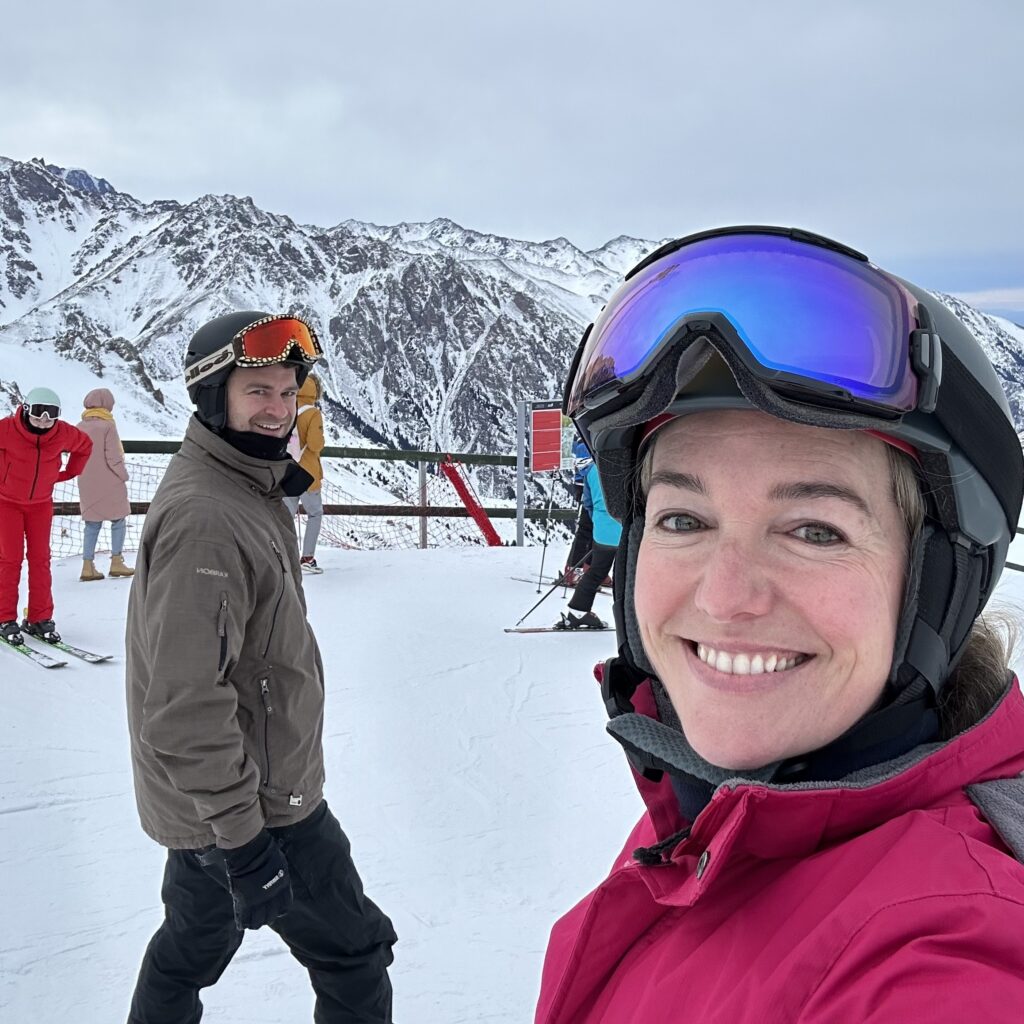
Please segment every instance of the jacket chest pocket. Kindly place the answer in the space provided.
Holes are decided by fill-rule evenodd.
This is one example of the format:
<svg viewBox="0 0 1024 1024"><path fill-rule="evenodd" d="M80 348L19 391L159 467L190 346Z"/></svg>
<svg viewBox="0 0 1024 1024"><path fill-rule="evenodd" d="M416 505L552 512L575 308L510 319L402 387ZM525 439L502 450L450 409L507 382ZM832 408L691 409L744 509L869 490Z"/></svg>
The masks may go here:
<svg viewBox="0 0 1024 1024"><path fill-rule="evenodd" d="M217 632L219 644L218 667L218 672L223 672L226 666L228 647L227 625L228 617L228 593L224 590L220 595L220 600L217 617Z"/></svg>
<svg viewBox="0 0 1024 1024"><path fill-rule="evenodd" d="M288 574L283 554L275 541L271 539L271 545L275 558L277 582L275 593L270 602L271 614L262 656L267 657L281 610L281 605L285 595Z"/></svg>

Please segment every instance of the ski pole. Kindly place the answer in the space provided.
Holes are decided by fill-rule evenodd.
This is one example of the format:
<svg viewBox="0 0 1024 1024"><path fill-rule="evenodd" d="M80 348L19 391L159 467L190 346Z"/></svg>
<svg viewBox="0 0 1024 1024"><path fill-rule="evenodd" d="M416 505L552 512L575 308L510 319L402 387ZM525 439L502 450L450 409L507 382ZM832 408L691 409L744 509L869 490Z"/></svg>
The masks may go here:
<svg viewBox="0 0 1024 1024"><path fill-rule="evenodd" d="M514 624L518 626L558 588L565 585L562 579L556 579L546 593ZM583 555L578 562L569 568L578 569L588 555Z"/></svg>
<svg viewBox="0 0 1024 1024"><path fill-rule="evenodd" d="M553 504L555 487L555 479L552 475L551 485L551 489L547 511L545 519L545 529L542 550L542 557L538 579L537 593L540 593L541 583L543 579L543 575L550 524L550 517Z"/></svg>

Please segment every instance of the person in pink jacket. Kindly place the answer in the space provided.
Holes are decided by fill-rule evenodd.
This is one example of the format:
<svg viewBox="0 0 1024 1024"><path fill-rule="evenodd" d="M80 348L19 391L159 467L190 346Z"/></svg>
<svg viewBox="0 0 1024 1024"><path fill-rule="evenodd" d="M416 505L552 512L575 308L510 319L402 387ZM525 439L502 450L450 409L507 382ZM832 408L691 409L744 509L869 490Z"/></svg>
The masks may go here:
<svg viewBox="0 0 1024 1024"><path fill-rule="evenodd" d="M878 268L844 244L794 229L745 226L706 232L664 245L631 272L584 336L567 382L564 406L595 457L609 510L623 525L614 584L619 654L597 670L611 734L626 751L646 808L604 881L554 925L544 964L536 1024L925 1024L1020 1021L1024 1012L1024 705L1002 632L981 613L997 584L1021 511L1024 462L1010 409L992 365L969 329L931 294Z"/></svg>
<svg viewBox="0 0 1024 1024"><path fill-rule="evenodd" d="M92 438L93 446L90 458L78 479L81 514L84 525L82 581L94 581L106 578L95 567L94 563L97 540L104 520L111 523L111 562L108 573L112 577L131 577L135 571L123 561L123 549L126 532L126 518L131 512L126 484L129 478L124 461L124 453L112 412L115 402L112 394L107 388L96 388L85 395L83 416L77 427Z"/></svg>

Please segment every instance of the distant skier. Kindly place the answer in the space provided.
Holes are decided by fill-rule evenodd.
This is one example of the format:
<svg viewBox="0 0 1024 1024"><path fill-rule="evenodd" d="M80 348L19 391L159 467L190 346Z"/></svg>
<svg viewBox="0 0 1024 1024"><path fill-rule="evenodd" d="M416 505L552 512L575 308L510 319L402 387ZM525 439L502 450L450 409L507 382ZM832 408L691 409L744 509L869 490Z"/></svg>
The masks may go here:
<svg viewBox="0 0 1024 1024"><path fill-rule="evenodd" d="M319 408L321 389L319 379L311 372L299 390L296 423L289 440L289 453L296 462L312 476L314 481L302 495L282 499L292 516L296 515L300 502L308 518L302 544L300 567L304 572L319 574L323 572L316 562L315 551L321 527L323 511L321 491L323 476L320 455L325 443L322 414Z"/></svg>
<svg viewBox="0 0 1024 1024"><path fill-rule="evenodd" d="M589 452L581 438L578 435L573 445L574 475L571 490L579 507L579 513L573 541L561 579L567 586L575 586L581 579L585 571L582 567L589 558L593 543L593 525L591 500L585 484L587 470L593 462Z"/></svg>
<svg viewBox="0 0 1024 1024"><path fill-rule="evenodd" d="M611 572L621 532L621 525L608 514L596 465L592 461L586 470L584 502L591 510L593 522L593 543L589 564L576 585L572 595L554 628L559 630L598 629L608 628L607 623L600 619L592 610L596 594Z"/></svg>
<svg viewBox="0 0 1024 1024"><path fill-rule="evenodd" d="M110 577L131 577L135 571L125 563L122 555L126 532L126 518L131 512L126 484L129 477L124 461L124 452L112 412L115 403L112 393L107 388L97 388L85 395L83 416L77 427L89 435L93 442L92 454L78 480L81 515L83 522L83 565L80 581L95 581L105 579L104 574L96 570L94 562L97 540L104 521L111 522L111 560L109 571Z"/></svg>
<svg viewBox="0 0 1024 1024"><path fill-rule="evenodd" d="M128 608L126 675L128 714L138 811L144 832L168 849L162 893L166 913L144 956L130 1010L129 1024L183 1024L201 1019L200 989L215 982L242 943L243 930L271 925L308 972L316 997L314 1019L323 1024L390 1024L392 995L387 971L396 937L391 922L363 892L347 839L323 797L324 672L316 639L307 620L294 526L280 498L305 492L313 479L286 454L287 439L295 420L297 390L321 352L313 330L296 317L242 311L218 317L198 330L186 349L185 383L196 408L179 452L170 462L145 519Z"/></svg>
<svg viewBox="0 0 1024 1024"><path fill-rule="evenodd" d="M50 535L53 515L52 492L55 484L74 478L83 470L92 448L92 440L77 428L59 419L61 410L60 398L50 388L40 387L30 390L22 407L0 421L0 638L16 646L24 642L25 632L49 643L61 642L53 618ZM28 563L29 612L19 627L17 620L19 588L22 564L26 551ZM63 454L70 455L66 467L62 469Z"/></svg>

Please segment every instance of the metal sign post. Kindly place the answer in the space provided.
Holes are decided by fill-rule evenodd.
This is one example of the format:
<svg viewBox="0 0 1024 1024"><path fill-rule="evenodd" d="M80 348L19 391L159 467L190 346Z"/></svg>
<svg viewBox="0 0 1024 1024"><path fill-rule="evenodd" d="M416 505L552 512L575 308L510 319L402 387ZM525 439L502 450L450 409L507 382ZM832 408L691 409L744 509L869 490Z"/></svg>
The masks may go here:
<svg viewBox="0 0 1024 1024"><path fill-rule="evenodd" d="M516 502L517 511L516 524L516 545L521 548L524 543L525 501L526 428L527 414L527 401L519 401L517 409L517 457Z"/></svg>

